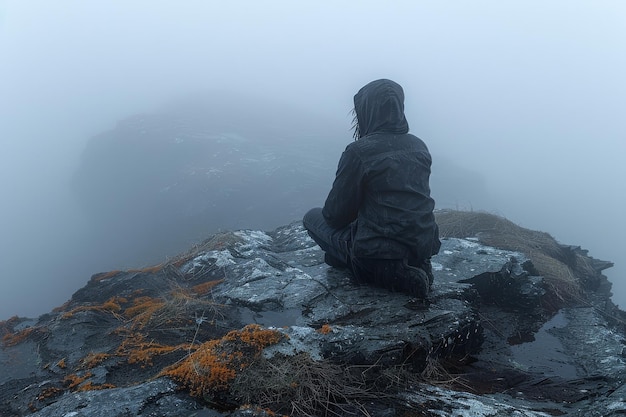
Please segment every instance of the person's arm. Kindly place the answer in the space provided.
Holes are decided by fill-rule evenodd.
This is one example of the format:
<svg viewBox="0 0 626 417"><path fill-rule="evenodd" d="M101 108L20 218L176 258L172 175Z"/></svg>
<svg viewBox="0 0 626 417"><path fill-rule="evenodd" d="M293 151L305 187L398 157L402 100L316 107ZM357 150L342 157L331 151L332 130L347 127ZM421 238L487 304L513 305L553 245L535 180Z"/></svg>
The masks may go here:
<svg viewBox="0 0 626 417"><path fill-rule="evenodd" d="M331 227L339 229L345 227L357 218L358 212L362 199L362 165L360 160L353 149L348 146L340 158L336 175L332 188L327 198L322 212L327 222Z"/></svg>

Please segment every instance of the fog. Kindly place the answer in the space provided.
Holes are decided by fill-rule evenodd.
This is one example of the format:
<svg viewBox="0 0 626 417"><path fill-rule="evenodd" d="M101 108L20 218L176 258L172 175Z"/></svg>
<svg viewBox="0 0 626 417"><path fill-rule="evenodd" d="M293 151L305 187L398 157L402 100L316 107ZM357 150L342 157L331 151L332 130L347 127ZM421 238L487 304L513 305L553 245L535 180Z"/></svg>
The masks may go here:
<svg viewBox="0 0 626 417"><path fill-rule="evenodd" d="M447 174L440 170L448 160L483 179L487 195L438 199L437 206L490 211L531 229L546 231L563 243L583 246L594 257L615 262L615 267L605 272L613 282L614 302L626 307L626 290L624 261L626 153L626 3L619 1L476 1L468 2L376 1L299 2L287 1L57 1L0 0L0 173L1 183L0 228L0 319L15 315L34 316L61 304L93 274L79 249L86 221L68 187L89 138L115 126L118 121L136 113L149 113L173 98L217 88L292 103L310 114L312 122L326 118L345 122L345 137L337 137L338 150L350 142L352 96L362 85L376 78L391 78L404 86L410 131L425 140L433 156L433 182ZM242 112L260 112L242 103ZM302 140L294 128L293 141ZM449 195L433 188L433 195Z"/></svg>

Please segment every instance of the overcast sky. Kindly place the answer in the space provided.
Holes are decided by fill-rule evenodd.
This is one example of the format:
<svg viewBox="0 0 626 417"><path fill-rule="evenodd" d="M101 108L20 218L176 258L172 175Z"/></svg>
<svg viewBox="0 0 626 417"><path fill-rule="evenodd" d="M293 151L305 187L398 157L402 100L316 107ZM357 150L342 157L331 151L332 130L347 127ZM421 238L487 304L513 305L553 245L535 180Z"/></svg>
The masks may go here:
<svg viewBox="0 0 626 417"><path fill-rule="evenodd" d="M60 253L80 232L80 219L71 201L67 184L88 138L114 126L118 120L135 113L152 111L172 97L212 88L246 91L295 103L333 117L342 117L349 128L353 94L364 84L379 77L397 80L405 89L407 116L412 132L426 141L434 158L433 175L437 175L437 158L446 158L484 176L491 196L488 206L482 201L439 202L501 214L523 226L548 232L562 242L586 247L594 257L614 261L617 266L606 273L614 282L615 301L626 307L626 292L624 259L626 176L626 1L533 1L256 1L0 0L0 265L0 320L12 314L37 315L66 300L76 288L63 287L63 274L73 259Z"/></svg>

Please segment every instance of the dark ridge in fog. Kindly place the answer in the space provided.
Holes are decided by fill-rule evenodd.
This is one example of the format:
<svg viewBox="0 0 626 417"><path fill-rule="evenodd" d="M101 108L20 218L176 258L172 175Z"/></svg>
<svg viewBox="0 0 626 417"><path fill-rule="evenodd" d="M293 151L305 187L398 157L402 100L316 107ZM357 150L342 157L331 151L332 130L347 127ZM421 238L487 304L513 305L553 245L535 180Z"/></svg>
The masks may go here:
<svg viewBox="0 0 626 417"><path fill-rule="evenodd" d="M119 122L115 128L90 139L72 181L73 189L88 219L93 236L115 248L116 257L124 263L155 262L175 253L221 229L255 228L270 229L300 217L301 213L324 198L325 189L332 180L333 166L332 158L340 151L338 136L343 134L341 126L332 120L310 118L305 125L304 113L283 104L275 104L248 96L226 93L210 93L205 96L176 102L155 113L136 115ZM112 243L122 238L126 241L121 245Z"/></svg>

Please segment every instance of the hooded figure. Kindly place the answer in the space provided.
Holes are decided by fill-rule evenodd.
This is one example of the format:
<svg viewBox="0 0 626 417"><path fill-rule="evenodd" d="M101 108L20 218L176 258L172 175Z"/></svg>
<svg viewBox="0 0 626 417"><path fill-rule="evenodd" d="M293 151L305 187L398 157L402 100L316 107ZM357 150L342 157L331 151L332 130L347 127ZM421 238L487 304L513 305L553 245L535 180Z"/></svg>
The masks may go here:
<svg viewBox="0 0 626 417"><path fill-rule="evenodd" d="M305 216L303 222L310 235L325 252L325 261L332 266L349 268L357 281L408 293L419 298L426 298L433 278L429 258L439 252L440 244L437 225L433 213L435 202L430 196L429 183L431 156L423 141L411 134L404 113L404 94L401 86L391 80L381 79L365 85L354 97L355 127L355 141L347 146L340 159L334 183L323 208L312 209Z"/></svg>

